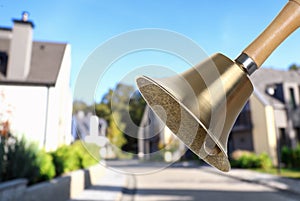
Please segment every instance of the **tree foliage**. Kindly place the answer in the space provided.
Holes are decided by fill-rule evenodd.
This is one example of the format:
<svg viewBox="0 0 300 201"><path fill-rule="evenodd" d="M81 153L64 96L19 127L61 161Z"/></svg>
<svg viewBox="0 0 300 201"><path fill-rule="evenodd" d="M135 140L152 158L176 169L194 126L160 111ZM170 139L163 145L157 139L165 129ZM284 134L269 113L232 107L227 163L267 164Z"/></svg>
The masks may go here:
<svg viewBox="0 0 300 201"><path fill-rule="evenodd" d="M102 118L106 120L108 122L110 121L111 111L110 107L107 104L101 103L97 104L95 104L95 112L97 116Z"/></svg>
<svg viewBox="0 0 300 201"><path fill-rule="evenodd" d="M289 66L289 70L299 70L300 69L300 65L294 64L293 64Z"/></svg>
<svg viewBox="0 0 300 201"><path fill-rule="evenodd" d="M73 104L73 112L74 114L80 111L87 112L91 110L91 106L88 106L85 102L81 101L74 101Z"/></svg>
<svg viewBox="0 0 300 201"><path fill-rule="evenodd" d="M137 90L136 92L133 86L120 83L116 85L115 89L110 89L103 97L101 103L95 105L97 115L106 119L108 122L109 127L108 130L110 138L113 139L113 144L123 148L123 150L131 152L137 152L137 139L129 136L134 136L138 132L137 129L141 121L144 110L146 104L141 96ZM112 122L112 113L114 114L113 117L116 118Z"/></svg>
<svg viewBox="0 0 300 201"><path fill-rule="evenodd" d="M137 153L137 139L129 136L135 136L138 131L138 128L140 124L146 104L144 100L138 91L132 86L121 83L118 83L114 89L109 89L105 95L104 95L99 103L95 103L92 107L86 104L79 101L75 102L73 108L77 111L83 111L87 113L87 111L94 111L97 116L106 120L108 125L107 132L108 137L112 144L126 151L133 152Z"/></svg>
<svg viewBox="0 0 300 201"><path fill-rule="evenodd" d="M140 125L143 114L145 109L146 103L142 96L141 95L138 91L136 91L131 98L129 103L130 109L129 107L129 112L132 120L136 125Z"/></svg>
<svg viewBox="0 0 300 201"><path fill-rule="evenodd" d="M124 145L125 145L127 141L122 131L124 130L126 125L120 121L120 116L117 114L115 114L110 116L110 121L109 126L107 132L107 136L111 143L119 148L120 148Z"/></svg>

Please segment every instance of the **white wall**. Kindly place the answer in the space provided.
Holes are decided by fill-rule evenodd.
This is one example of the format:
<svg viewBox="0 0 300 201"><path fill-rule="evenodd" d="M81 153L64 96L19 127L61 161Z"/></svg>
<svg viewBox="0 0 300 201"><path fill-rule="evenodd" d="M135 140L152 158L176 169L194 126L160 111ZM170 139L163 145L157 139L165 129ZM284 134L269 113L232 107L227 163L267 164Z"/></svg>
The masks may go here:
<svg viewBox="0 0 300 201"><path fill-rule="evenodd" d="M274 111L276 123L276 127L279 128L286 128L287 126L287 121L286 110L284 109L275 109Z"/></svg>
<svg viewBox="0 0 300 201"><path fill-rule="evenodd" d="M71 143L72 138L71 133L72 105L72 95L70 87L70 79L71 57L70 46L67 45L61 65L61 69L59 73L55 87L49 87L49 97L48 94L48 88L45 86L6 86L0 85L0 91L3 90L6 95L6 101L12 105L14 109L11 125L11 130L14 134L21 135L25 135L28 140L37 142L42 148L44 145L44 138L46 137L46 143L44 148L48 151L55 150L59 145ZM47 110L47 97L48 99L48 112ZM46 136L45 134L45 126L46 127ZM46 117L47 111L48 113L47 118Z"/></svg>
<svg viewBox="0 0 300 201"><path fill-rule="evenodd" d="M265 105L265 102L259 97L257 93L255 93L250 97L251 119L253 126L252 134L253 136L253 144L255 152L258 154L265 152L271 157L274 165L278 164L277 163L276 140L276 132L275 125L274 112L273 108L269 105Z"/></svg>
<svg viewBox="0 0 300 201"><path fill-rule="evenodd" d="M49 90L49 96L48 109L47 124L45 123L46 119L47 92L48 88L47 87L17 86L0 86L0 91L3 91L6 97L6 101L10 104L12 109L11 126L12 134L20 136L24 135L27 139L38 143L40 147L43 147L48 151L54 150L59 146L63 144L69 144L71 141L71 114L72 110L70 105L63 104L60 99L64 98L58 94L59 89L51 87ZM45 126L47 126L46 133L46 143L44 147L45 130ZM69 100L69 96L64 97Z"/></svg>
<svg viewBox="0 0 300 201"><path fill-rule="evenodd" d="M69 45L67 45L64 56L62 62L60 71L57 80L55 87L50 89L49 98L49 111L48 116L49 122L47 130L47 142L50 142L47 145L47 150L52 150L59 146L63 144L67 144L71 143L72 137L71 132L72 110L72 95L70 87L70 80L71 58L71 50Z"/></svg>
<svg viewBox="0 0 300 201"><path fill-rule="evenodd" d="M34 141L38 142L41 147L43 145L44 135L45 120L46 110L46 104L47 88L45 87L11 86L0 86L0 92L2 89L6 97L6 101L13 107L11 126L11 130L14 135L25 135L28 140Z"/></svg>

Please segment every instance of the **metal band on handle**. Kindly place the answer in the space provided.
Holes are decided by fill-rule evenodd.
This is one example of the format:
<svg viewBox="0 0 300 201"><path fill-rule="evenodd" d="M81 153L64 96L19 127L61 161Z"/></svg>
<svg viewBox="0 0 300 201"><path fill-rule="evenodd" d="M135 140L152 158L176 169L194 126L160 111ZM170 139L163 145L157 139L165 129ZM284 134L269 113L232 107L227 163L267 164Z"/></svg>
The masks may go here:
<svg viewBox="0 0 300 201"><path fill-rule="evenodd" d="M250 75L255 71L259 68L258 67L257 65L247 54L243 53L239 55L235 61L237 63L246 71L248 75Z"/></svg>

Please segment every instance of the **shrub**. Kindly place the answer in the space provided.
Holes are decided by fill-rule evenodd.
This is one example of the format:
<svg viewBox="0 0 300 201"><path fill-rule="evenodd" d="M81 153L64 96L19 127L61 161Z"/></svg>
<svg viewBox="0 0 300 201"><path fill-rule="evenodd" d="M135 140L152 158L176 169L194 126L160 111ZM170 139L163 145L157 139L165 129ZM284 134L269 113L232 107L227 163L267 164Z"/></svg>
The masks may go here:
<svg viewBox="0 0 300 201"><path fill-rule="evenodd" d="M239 156L231 160L231 165L232 167L241 168L257 168L268 169L272 167L272 161L270 157L265 153L258 155L254 153L249 152L245 152L242 154L234 154Z"/></svg>
<svg viewBox="0 0 300 201"><path fill-rule="evenodd" d="M87 144L78 140L71 145L64 145L59 148L55 151L51 153L55 166L55 171L57 176L68 172L82 168L86 168L97 163L97 162L100 158L99 153L99 148L97 145L93 144Z"/></svg>
<svg viewBox="0 0 300 201"><path fill-rule="evenodd" d="M294 165L292 164L293 158L292 160L293 156L292 149L288 148L290 147L285 146L283 148L282 146L281 153L281 162L285 164L285 165L290 168Z"/></svg>
<svg viewBox="0 0 300 201"><path fill-rule="evenodd" d="M295 168L300 168L300 145L298 145L293 151L292 163Z"/></svg>
<svg viewBox="0 0 300 201"><path fill-rule="evenodd" d="M51 153L51 154L53 158L53 161L55 165L55 171L57 176L70 171L80 169L80 164L79 159L77 155L71 148L71 146L65 145L64 145L60 147L55 151Z"/></svg>
<svg viewBox="0 0 300 201"><path fill-rule="evenodd" d="M28 179L30 184L34 183L38 180L39 174L39 167L36 165L35 160L38 152L37 147L34 143L29 144L27 143L24 138L19 139L15 139L15 142L8 142L13 140L9 139L5 142L4 142L7 147L7 151L5 154L5 165L3 175L3 179L6 180L14 179L19 178L26 178Z"/></svg>
<svg viewBox="0 0 300 201"><path fill-rule="evenodd" d="M292 149L288 147L284 146L281 151L281 161L289 168L300 168L300 145L299 145L294 149Z"/></svg>
<svg viewBox="0 0 300 201"><path fill-rule="evenodd" d="M97 145L83 142L78 140L72 144L72 150L73 148L75 153L76 151L77 156L78 156L80 168L86 168L91 166L97 163L100 159L99 148Z"/></svg>
<svg viewBox="0 0 300 201"><path fill-rule="evenodd" d="M43 150L40 150L36 144L27 142L25 138L17 139L13 137L5 138L1 136L0 143L0 182L20 178L24 178L28 179L30 185L39 182L52 179L55 175L58 176L64 173L82 168L88 167L97 163L100 158L99 153L99 147L93 144L83 144L79 141L69 146L66 145L62 146L52 153L47 153Z"/></svg>
<svg viewBox="0 0 300 201"><path fill-rule="evenodd" d="M37 182L46 180L50 179L54 177L54 167L51 156L45 152L38 149L37 145L33 143L28 143L25 138L17 139L11 137L7 139L3 138L1 140L1 165L2 163L1 172L1 181L4 181L19 178L28 178L29 184L33 184Z"/></svg>
<svg viewBox="0 0 300 201"><path fill-rule="evenodd" d="M264 153L263 153L259 155L258 158L259 164L258 162L258 167L266 170L272 168L273 164L271 159L268 154Z"/></svg>
<svg viewBox="0 0 300 201"><path fill-rule="evenodd" d="M49 180L53 178L55 175L55 167L54 165L52 156L48 153L47 153L43 150L37 154L37 165L39 168L39 175L40 175L38 180L41 181Z"/></svg>

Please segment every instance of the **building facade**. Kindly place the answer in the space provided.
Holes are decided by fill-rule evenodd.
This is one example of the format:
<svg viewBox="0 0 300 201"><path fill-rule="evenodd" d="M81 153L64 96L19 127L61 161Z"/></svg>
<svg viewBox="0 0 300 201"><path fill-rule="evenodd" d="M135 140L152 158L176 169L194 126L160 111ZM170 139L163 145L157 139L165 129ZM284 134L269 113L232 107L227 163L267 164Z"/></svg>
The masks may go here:
<svg viewBox="0 0 300 201"><path fill-rule="evenodd" d="M254 91L249 101L238 118L232 130L229 142L229 152L239 149L254 151L258 153L266 152L272 157L274 164L277 164L278 153L283 146L296 147L300 140L300 73L294 70L286 71L263 68L253 74L251 77L252 82L254 86Z"/></svg>
<svg viewBox="0 0 300 201"><path fill-rule="evenodd" d="M47 150L55 150L59 145L70 143L71 139L72 98L70 86L71 52L70 44L61 43L33 41L32 37L33 35L34 24L28 20L28 16L25 12L20 20L14 20L13 28L8 28L0 27L0 90L2 95L5 96L5 101L11 106L10 127L10 131L15 135L24 135L28 140L36 142Z"/></svg>
<svg viewBox="0 0 300 201"><path fill-rule="evenodd" d="M138 140L138 155L139 159L146 160L151 160L155 159L159 155L163 155L163 159L167 162L171 162L176 161L186 154L186 147L183 142L179 140L179 138L175 136L169 128L165 126L162 122L154 113L148 106L146 106L144 112L139 129L137 134Z"/></svg>

